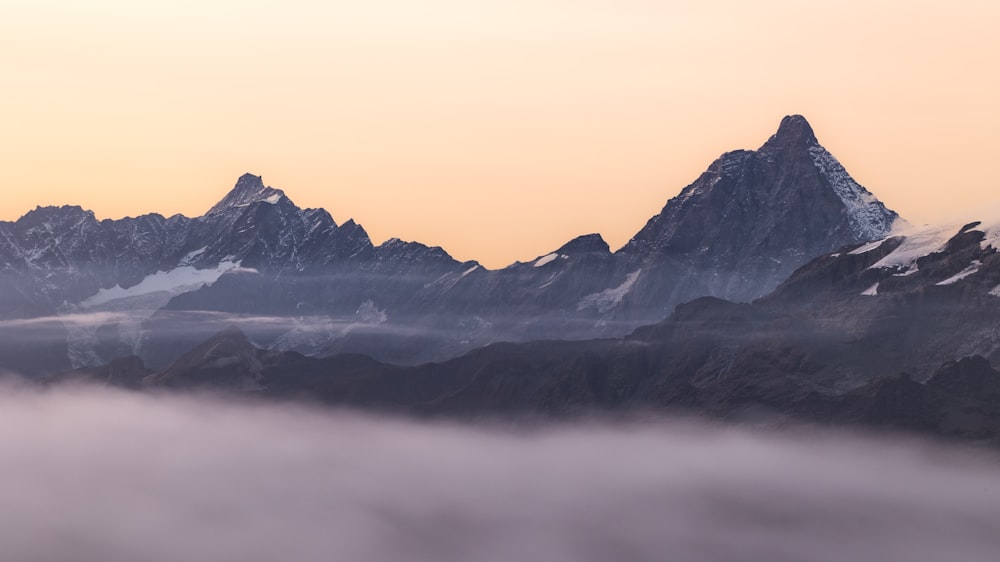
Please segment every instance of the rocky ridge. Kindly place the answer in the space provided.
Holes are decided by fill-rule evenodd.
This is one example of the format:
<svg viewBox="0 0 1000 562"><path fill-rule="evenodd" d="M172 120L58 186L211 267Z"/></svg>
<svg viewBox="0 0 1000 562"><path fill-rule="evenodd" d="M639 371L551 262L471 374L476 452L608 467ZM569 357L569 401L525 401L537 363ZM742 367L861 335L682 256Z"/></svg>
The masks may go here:
<svg viewBox="0 0 1000 562"><path fill-rule="evenodd" d="M101 221L79 207L39 208L13 223L0 223L0 319L81 317L85 320L51 322L55 340L66 339L66 365L98 365L120 355L137 354L156 367L166 366L181 351L234 322L268 347L301 351L315 356L357 351L400 364L447 358L495 341L618 336L667 316L677 304L705 295L745 302L765 295L808 260L841 247L884 237L899 217L853 180L819 143L805 118L790 115L759 150L727 152L652 218L623 248L613 252L598 234L585 235L531 261L492 271L475 262L458 262L440 248L393 239L375 247L362 227L351 220L339 226L323 209L300 209L280 190L266 186L259 176L243 175L229 193L200 218L149 216Z"/></svg>

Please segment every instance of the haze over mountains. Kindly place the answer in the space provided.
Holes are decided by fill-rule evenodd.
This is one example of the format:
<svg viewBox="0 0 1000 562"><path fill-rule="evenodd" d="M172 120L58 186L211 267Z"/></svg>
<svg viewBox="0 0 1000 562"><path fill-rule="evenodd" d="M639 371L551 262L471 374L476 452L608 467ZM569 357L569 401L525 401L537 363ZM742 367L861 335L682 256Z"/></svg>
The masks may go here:
<svg viewBox="0 0 1000 562"><path fill-rule="evenodd" d="M285 398L305 398L333 405L409 414L466 417L523 415L565 417L594 413L658 412L693 413L731 420L778 423L794 420L898 429L1000 443L1000 373L994 367L1000 348L995 318L1000 317L1000 258L992 244L1000 235L1000 219L992 223L922 227L873 243L853 245L805 264L768 296L746 305L707 296L681 305L664 321L636 330L625 338L582 341L544 341L490 345L449 361L410 367L388 365L360 355L341 355L318 359L291 352L259 349L237 328L226 329L188 352L165 370L149 370L135 357L69 375L75 378L134 388L208 389Z"/></svg>
<svg viewBox="0 0 1000 562"><path fill-rule="evenodd" d="M325 210L300 209L283 193L249 174L201 218L148 216L101 222L77 207L36 209L15 223L0 224L5 245L3 367L50 381L84 380L128 388L207 389L410 414L460 416L573 416L593 412L689 412L728 419L782 420L791 419L905 429L968 439L1000 441L1000 373L993 367L1000 356L995 320L1000 314L999 212L976 220L912 228L858 184L818 142L805 118L789 115L759 150L726 152L614 253L599 235L583 235L534 260L491 271L474 262L459 263L441 249L393 239L377 247L353 221L338 226Z"/></svg>
<svg viewBox="0 0 1000 562"><path fill-rule="evenodd" d="M120 356L138 355L152 368L164 368L185 351L232 323L238 325L260 346L321 356L353 351L394 363L409 364L451 357L492 342L623 336L639 326L660 321L679 304L704 295L745 302L765 295L807 261L846 245L884 238L899 217L858 184L820 144L803 116L789 116L757 151L740 150L724 154L649 221L625 246L613 252L598 234L583 235L534 260L491 271L474 262L458 262L440 248L394 239L375 247L361 226L351 221L338 225L324 209L299 209L283 191L265 186L260 177L244 174L228 194L200 218L150 216L100 221L80 207L38 208L13 223L0 223L0 318L31 333L31 346L20 343L2 353L3 367L27 373L100 365Z"/></svg>

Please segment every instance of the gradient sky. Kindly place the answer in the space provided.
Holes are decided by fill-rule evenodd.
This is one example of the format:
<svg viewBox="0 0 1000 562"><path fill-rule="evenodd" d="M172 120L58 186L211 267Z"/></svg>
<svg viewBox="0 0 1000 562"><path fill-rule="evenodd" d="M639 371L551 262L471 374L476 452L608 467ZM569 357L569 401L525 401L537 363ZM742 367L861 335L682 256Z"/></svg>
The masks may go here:
<svg viewBox="0 0 1000 562"><path fill-rule="evenodd" d="M1000 5L992 1L728 1L584 0L146 1L5 0L0 6L0 165L4 203L0 219L14 219L39 204L79 204L108 219L148 212L202 214L229 189L243 171L258 174L301 206L323 206L340 222L355 217L377 243L391 236L442 246L459 259L478 259L492 268L546 253L578 234L600 231L616 249L723 151L762 145L784 114L804 113L823 142L859 181L912 222L932 221L938 216L997 199L997 180Z"/></svg>

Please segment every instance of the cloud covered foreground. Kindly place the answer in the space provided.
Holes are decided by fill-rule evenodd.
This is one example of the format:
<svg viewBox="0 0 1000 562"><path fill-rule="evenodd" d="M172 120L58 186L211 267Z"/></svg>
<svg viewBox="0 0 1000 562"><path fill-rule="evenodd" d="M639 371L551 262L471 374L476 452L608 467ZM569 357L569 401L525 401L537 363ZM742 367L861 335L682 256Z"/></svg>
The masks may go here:
<svg viewBox="0 0 1000 562"><path fill-rule="evenodd" d="M0 388L0 468L0 560L200 561L219 560L483 561L542 560L548 561L893 560L993 561L1000 550L1000 466L995 458L910 442L896 443L845 436L781 436L663 422L507 430L410 423L277 405L238 404L198 398L153 396L92 389L40 391Z"/></svg>

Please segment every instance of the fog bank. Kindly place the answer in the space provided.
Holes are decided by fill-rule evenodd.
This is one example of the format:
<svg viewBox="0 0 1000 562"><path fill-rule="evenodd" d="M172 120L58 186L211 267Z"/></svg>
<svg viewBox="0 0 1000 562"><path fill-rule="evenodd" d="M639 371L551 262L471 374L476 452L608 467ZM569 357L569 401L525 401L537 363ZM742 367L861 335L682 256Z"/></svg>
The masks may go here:
<svg viewBox="0 0 1000 562"><path fill-rule="evenodd" d="M670 422L647 422L624 425L593 424L512 430L412 423L282 405L239 404L203 398L153 396L98 389L33 390L0 387L0 475L0 560L200 561L514 561L910 560L993 561L1000 550L1000 464L990 455L911 442L895 442L839 435L775 435Z"/></svg>

